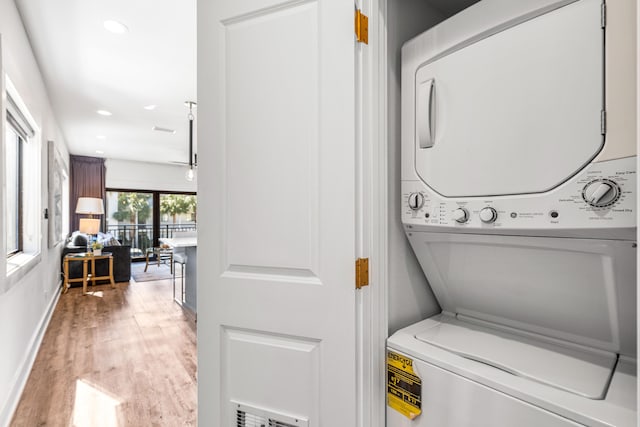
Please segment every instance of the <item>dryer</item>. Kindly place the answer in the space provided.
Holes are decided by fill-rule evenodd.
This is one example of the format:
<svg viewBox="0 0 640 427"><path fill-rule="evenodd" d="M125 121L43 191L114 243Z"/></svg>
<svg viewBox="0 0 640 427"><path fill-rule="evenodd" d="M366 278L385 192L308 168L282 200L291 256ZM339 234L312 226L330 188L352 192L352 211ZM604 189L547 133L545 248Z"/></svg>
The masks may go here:
<svg viewBox="0 0 640 427"><path fill-rule="evenodd" d="M622 0L605 5L602 0L532 0L524 2L484 0L404 44L402 51L402 219L407 236L443 312L399 331L387 340L387 427L544 426L635 426L637 421L636 328L636 226L635 19L635 1Z"/></svg>

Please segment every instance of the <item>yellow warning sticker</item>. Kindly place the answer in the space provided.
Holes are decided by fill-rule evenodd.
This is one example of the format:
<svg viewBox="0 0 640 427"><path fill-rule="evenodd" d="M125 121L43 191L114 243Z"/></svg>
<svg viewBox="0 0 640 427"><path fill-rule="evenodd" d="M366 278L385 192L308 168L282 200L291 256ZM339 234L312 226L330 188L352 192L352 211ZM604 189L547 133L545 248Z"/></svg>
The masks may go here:
<svg viewBox="0 0 640 427"><path fill-rule="evenodd" d="M408 418L412 420L421 414L421 380L415 373L413 369L413 360L391 351L387 351L387 405L399 412Z"/></svg>

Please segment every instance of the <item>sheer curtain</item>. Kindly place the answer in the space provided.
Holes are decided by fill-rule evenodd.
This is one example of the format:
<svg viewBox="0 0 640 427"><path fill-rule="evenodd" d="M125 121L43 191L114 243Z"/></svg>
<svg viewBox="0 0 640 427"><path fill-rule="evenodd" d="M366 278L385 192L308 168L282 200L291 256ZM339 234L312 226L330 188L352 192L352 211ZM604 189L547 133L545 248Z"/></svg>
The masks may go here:
<svg viewBox="0 0 640 427"><path fill-rule="evenodd" d="M96 157L78 156L70 155L70 195L69 199L70 217L70 231L78 230L80 215L75 214L76 203L79 197L92 197L101 198L104 202L106 194L105 188L106 184L105 178L106 174L105 159ZM101 221L101 229L103 229L104 219L100 217Z"/></svg>

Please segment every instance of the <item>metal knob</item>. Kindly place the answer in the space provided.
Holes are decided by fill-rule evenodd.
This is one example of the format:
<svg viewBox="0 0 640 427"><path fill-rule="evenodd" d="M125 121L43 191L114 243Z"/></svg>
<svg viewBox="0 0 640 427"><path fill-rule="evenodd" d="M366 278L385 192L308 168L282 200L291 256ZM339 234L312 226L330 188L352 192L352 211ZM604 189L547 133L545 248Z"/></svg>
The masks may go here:
<svg viewBox="0 0 640 427"><path fill-rule="evenodd" d="M487 223L494 223L497 218L497 212L494 208L490 207L486 207L482 209L481 208L479 215L482 222Z"/></svg>
<svg viewBox="0 0 640 427"><path fill-rule="evenodd" d="M582 191L582 195L585 202L594 207L603 207L611 205L617 201L620 195L620 189L617 183L613 181L605 179L598 179L587 184Z"/></svg>
<svg viewBox="0 0 640 427"><path fill-rule="evenodd" d="M469 217L468 211L464 208L458 208L453 211L452 216L452 217L456 222L460 223L464 223L468 221Z"/></svg>
<svg viewBox="0 0 640 427"><path fill-rule="evenodd" d="M408 200L408 204L411 209L415 211L419 210L423 205L424 203L424 198L422 194L417 192L415 192L410 194Z"/></svg>

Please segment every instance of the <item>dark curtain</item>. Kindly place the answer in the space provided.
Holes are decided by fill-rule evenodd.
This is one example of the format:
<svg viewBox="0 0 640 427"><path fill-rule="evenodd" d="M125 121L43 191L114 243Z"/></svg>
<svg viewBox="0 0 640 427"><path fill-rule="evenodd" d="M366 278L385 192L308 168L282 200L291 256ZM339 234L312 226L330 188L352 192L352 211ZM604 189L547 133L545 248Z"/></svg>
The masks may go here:
<svg viewBox="0 0 640 427"><path fill-rule="evenodd" d="M70 206L70 231L78 230L79 226L79 219L82 215L75 214L75 211L78 198L83 197L91 197L100 198L104 201L106 197L106 174L105 159L93 157L70 155L70 196L69 200ZM104 230L104 217L101 215L101 229Z"/></svg>

